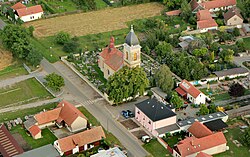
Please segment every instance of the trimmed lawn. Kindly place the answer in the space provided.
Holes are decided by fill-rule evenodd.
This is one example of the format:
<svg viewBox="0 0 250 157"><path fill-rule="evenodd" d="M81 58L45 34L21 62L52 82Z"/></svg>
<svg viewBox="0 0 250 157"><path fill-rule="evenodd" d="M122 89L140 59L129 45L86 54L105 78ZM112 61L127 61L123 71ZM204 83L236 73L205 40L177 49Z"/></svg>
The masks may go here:
<svg viewBox="0 0 250 157"><path fill-rule="evenodd" d="M47 110L54 109L57 105L59 103L50 103L52 104L48 104L41 106L35 107L27 109L19 110L11 112L8 112L0 113L0 123L18 118L19 117L23 119L27 115L33 115L42 111L43 111L43 109Z"/></svg>
<svg viewBox="0 0 250 157"><path fill-rule="evenodd" d="M230 99L230 95L226 92L227 93L217 94L212 96L215 98L215 101L221 101Z"/></svg>
<svg viewBox="0 0 250 157"><path fill-rule="evenodd" d="M52 98L52 96L38 81L34 78L32 78L15 84L10 87L0 89L0 95L1 99L0 104L0 108L7 107L5 106L19 105L45 99Z"/></svg>
<svg viewBox="0 0 250 157"><path fill-rule="evenodd" d="M243 39L245 44L246 49L250 50L250 37L246 38Z"/></svg>
<svg viewBox="0 0 250 157"><path fill-rule="evenodd" d="M67 0L59 1L61 0L57 0L55 1L46 1L56 12L57 13L69 12L77 10L77 5L71 0Z"/></svg>
<svg viewBox="0 0 250 157"><path fill-rule="evenodd" d="M21 63L19 63L11 65L0 71L0 80L2 80L15 77L22 75L25 75L29 73L25 70L25 69Z"/></svg>
<svg viewBox="0 0 250 157"><path fill-rule="evenodd" d="M42 138L40 139L36 139L36 140L32 138L32 137L28 135L26 131L21 125L17 125L16 127L12 127L11 131L12 135L13 133L17 133L21 135L26 142L27 142L29 146L33 149L49 144L53 144L54 141L57 140L56 136L54 136L54 134L50 132L50 130L46 128L42 130Z"/></svg>
<svg viewBox="0 0 250 157"><path fill-rule="evenodd" d="M152 140L148 143L143 145L144 149L145 149L154 157L166 157L167 153L170 157L171 155L168 151L168 150L163 147L157 140L158 139L154 139Z"/></svg>

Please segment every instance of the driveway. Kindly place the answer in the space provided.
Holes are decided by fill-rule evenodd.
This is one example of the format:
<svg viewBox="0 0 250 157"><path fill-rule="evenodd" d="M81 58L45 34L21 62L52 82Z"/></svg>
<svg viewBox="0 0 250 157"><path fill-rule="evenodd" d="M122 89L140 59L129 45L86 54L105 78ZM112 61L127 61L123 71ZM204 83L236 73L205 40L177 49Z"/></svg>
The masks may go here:
<svg viewBox="0 0 250 157"><path fill-rule="evenodd" d="M243 67L249 70L250 71L247 67L245 67L242 63L246 61L250 61L250 55L246 55L248 56L238 57L234 57L234 63L239 66Z"/></svg>

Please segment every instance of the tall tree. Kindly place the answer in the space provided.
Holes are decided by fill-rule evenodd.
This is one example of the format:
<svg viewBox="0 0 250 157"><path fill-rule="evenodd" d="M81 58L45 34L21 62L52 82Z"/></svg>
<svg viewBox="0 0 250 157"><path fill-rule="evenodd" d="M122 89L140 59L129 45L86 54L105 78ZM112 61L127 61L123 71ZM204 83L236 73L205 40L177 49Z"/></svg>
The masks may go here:
<svg viewBox="0 0 250 157"><path fill-rule="evenodd" d="M233 59L233 57L234 51L230 49L226 49L222 50L219 54L219 55L222 59L224 62L230 63Z"/></svg>
<svg viewBox="0 0 250 157"><path fill-rule="evenodd" d="M174 105L176 109L178 109L182 107L184 103L184 101L180 98L176 92L173 92L172 95L171 100L170 98L170 103Z"/></svg>
<svg viewBox="0 0 250 157"><path fill-rule="evenodd" d="M238 97L243 96L245 92L245 88L241 85L239 83L235 83L231 85L228 92L230 96L234 97Z"/></svg>
<svg viewBox="0 0 250 157"><path fill-rule="evenodd" d="M188 2L187 0L182 0L181 7L180 11L181 9L181 14L180 14L182 18L186 21L190 20L189 19L192 15L192 11L191 6Z"/></svg>
<svg viewBox="0 0 250 157"><path fill-rule="evenodd" d="M139 95L143 95L145 91L145 90L149 85L149 81L147 78L146 74L143 70L143 69L139 67L131 68L125 66L113 75L109 77L107 84L107 92L109 96L109 100L113 101L116 104L122 103L124 99L126 99L130 97L134 97L139 94Z"/></svg>
<svg viewBox="0 0 250 157"><path fill-rule="evenodd" d="M200 111L199 109L200 115L205 115L209 114L209 110L205 104L201 104L200 107Z"/></svg>
<svg viewBox="0 0 250 157"><path fill-rule="evenodd" d="M51 88L52 90L59 91L61 88L62 87L65 85L63 77L55 73L50 73L52 74L47 75L45 78L47 86Z"/></svg>
<svg viewBox="0 0 250 157"><path fill-rule="evenodd" d="M155 82L156 82L156 86L157 86L162 89L162 91L166 92L168 94L170 93L174 86L174 82L173 79L172 74L168 66L164 64L164 65L161 66L156 72L154 76Z"/></svg>

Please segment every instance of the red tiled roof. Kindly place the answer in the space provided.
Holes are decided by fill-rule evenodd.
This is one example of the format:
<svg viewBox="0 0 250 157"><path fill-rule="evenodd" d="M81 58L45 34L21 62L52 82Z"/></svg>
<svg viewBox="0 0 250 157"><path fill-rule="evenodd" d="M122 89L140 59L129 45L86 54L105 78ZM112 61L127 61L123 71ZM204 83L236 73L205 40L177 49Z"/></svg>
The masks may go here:
<svg viewBox="0 0 250 157"><path fill-rule="evenodd" d="M109 46L104 49L103 50L100 54L100 56L104 59L104 63L106 64L115 71L119 70L123 65L124 60L123 59L123 53L114 46L114 39L115 38L111 37Z"/></svg>
<svg viewBox="0 0 250 157"><path fill-rule="evenodd" d="M240 13L240 10L236 8L232 8L228 10L224 15L225 22L226 21L227 21L232 18L232 17L236 15L237 16L243 20L243 18Z"/></svg>
<svg viewBox="0 0 250 157"><path fill-rule="evenodd" d="M181 11L182 10L175 10L167 12L166 11L166 15L171 16L176 16L180 15Z"/></svg>
<svg viewBox="0 0 250 157"><path fill-rule="evenodd" d="M19 9L26 8L26 6L20 2L17 3L12 6L10 7L15 10Z"/></svg>
<svg viewBox="0 0 250 157"><path fill-rule="evenodd" d="M27 16L25 15L30 15L43 12L43 10L41 6L42 5L35 5L37 6L33 6L25 8L18 9L16 10L18 15L20 16L18 17Z"/></svg>
<svg viewBox="0 0 250 157"><path fill-rule="evenodd" d="M77 134L72 135L64 138L60 139L57 140L60 148L62 152L66 152L75 148L77 144L80 147L85 145L86 144L90 144L99 141L103 138L106 138L105 134L101 126L99 126L94 128L93 128L89 130L84 131Z"/></svg>
<svg viewBox="0 0 250 157"><path fill-rule="evenodd" d="M37 135L37 134L41 132L41 130L37 125L33 125L33 126L29 128L29 131L33 137Z"/></svg>
<svg viewBox="0 0 250 157"><path fill-rule="evenodd" d="M187 93L179 87L178 87L175 89L178 94L182 96L186 95Z"/></svg>
<svg viewBox="0 0 250 157"><path fill-rule="evenodd" d="M194 86L186 80L183 80L179 85L179 87L187 93L188 93L194 97L194 98L198 97L198 95L202 92L199 90Z"/></svg>
<svg viewBox="0 0 250 157"><path fill-rule="evenodd" d="M211 130L209 130L206 126L201 123L197 121L193 123L188 129L188 130L194 137L199 138L207 136L213 134Z"/></svg>
<svg viewBox="0 0 250 157"><path fill-rule="evenodd" d="M212 157L212 156L203 152L199 152L196 156L197 157Z"/></svg>
<svg viewBox="0 0 250 157"><path fill-rule="evenodd" d="M212 19L211 12L210 14L209 10L205 9L206 10L199 10L197 13L197 20L200 21L204 20L208 20Z"/></svg>
<svg viewBox="0 0 250 157"><path fill-rule="evenodd" d="M211 135L206 136L201 138L189 137L179 142L177 146L178 151L182 157L188 156L192 154L200 152L220 145L225 144L227 143L226 139L223 133L222 132L218 132Z"/></svg>
<svg viewBox="0 0 250 157"><path fill-rule="evenodd" d="M232 6L236 5L237 1L236 3L236 0L211 0L213 1L209 1L201 3L202 6L204 6L204 8L209 9L211 9L223 7Z"/></svg>
<svg viewBox="0 0 250 157"><path fill-rule="evenodd" d="M61 111L61 108L55 108L55 109L44 112L42 112L38 114L37 113L34 117L38 123L38 125L45 124L50 122L55 121L57 120Z"/></svg>
<svg viewBox="0 0 250 157"><path fill-rule="evenodd" d="M208 28L213 27L219 26L218 25L214 19L211 19L207 20L197 21L197 25L199 28L200 29Z"/></svg>
<svg viewBox="0 0 250 157"><path fill-rule="evenodd" d="M2 156L6 157L10 157L20 154L24 152L22 148L21 148L17 142L6 128L4 125L5 124L0 124L0 152Z"/></svg>

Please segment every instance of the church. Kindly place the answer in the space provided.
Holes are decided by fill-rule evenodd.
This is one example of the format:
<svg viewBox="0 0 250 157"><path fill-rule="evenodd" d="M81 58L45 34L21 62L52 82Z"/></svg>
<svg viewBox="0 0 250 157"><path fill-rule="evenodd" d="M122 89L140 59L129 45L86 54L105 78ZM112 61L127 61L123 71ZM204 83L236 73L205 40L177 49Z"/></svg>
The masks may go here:
<svg viewBox="0 0 250 157"><path fill-rule="evenodd" d="M98 65L101 70L104 74L104 78L108 79L109 77L119 70L124 66L133 67L140 66L141 60L141 47L139 43L139 41L135 33L134 34L133 26L131 26L131 30L130 31L127 35L125 41L123 45L123 50L122 52L118 49L115 46L115 41L113 36L112 38L111 36L109 45L105 48L103 50L99 55Z"/></svg>

